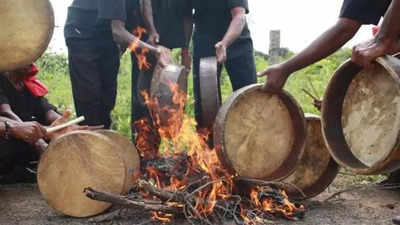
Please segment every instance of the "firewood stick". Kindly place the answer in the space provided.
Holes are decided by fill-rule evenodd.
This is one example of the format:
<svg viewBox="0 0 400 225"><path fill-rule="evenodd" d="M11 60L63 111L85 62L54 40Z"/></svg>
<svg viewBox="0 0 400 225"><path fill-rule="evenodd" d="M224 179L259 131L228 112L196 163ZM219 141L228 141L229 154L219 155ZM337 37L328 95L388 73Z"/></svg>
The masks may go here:
<svg viewBox="0 0 400 225"><path fill-rule="evenodd" d="M97 191L89 187L84 189L84 192L89 199L106 202L127 207L140 207L145 210L150 211L161 211L165 213L179 214L183 214L182 209L174 206L164 205L160 202L159 204L154 204L154 202L146 202L146 200L141 200L139 201L126 198L128 197L120 196L115 194Z"/></svg>
<svg viewBox="0 0 400 225"><path fill-rule="evenodd" d="M47 133L50 133L58 131L65 128L79 123L85 120L84 116L82 116L80 117L75 119L60 125L52 127L46 129Z"/></svg>
<svg viewBox="0 0 400 225"><path fill-rule="evenodd" d="M180 203L184 204L185 202L185 195L182 193L178 191L172 192L173 191L163 190L158 188L148 182L144 180L139 180L138 183L138 187L142 190L147 192L150 194L155 196L164 201L171 201Z"/></svg>

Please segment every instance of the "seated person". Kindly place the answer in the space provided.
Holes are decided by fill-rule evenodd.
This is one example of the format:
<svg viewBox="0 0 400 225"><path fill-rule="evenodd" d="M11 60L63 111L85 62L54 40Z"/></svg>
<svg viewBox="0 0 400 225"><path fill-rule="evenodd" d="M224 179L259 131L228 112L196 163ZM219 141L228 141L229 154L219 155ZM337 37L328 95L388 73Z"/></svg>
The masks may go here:
<svg viewBox="0 0 400 225"><path fill-rule="evenodd" d="M51 125L58 125L65 122L72 112L68 111L62 116L56 112L56 107L50 104L44 97L48 92L46 87L34 78L38 71L34 65L31 65L26 67L13 71L0 74L0 183L29 182L34 182L35 175L27 174L26 167L30 167L31 161L37 161L40 155L47 146L46 140L50 140L65 132L78 129L86 129L89 127L83 126L79 126L71 127L55 133L47 133L45 127Z"/></svg>

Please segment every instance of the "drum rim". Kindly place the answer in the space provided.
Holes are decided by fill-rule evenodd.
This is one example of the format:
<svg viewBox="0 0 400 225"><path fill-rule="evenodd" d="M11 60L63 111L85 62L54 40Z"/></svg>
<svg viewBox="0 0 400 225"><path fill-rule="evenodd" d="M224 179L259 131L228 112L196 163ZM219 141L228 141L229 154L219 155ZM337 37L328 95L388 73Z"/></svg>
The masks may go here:
<svg viewBox="0 0 400 225"><path fill-rule="evenodd" d="M37 176L37 178L39 190L43 197L50 206L57 211L65 215L68 215L74 217L83 218L93 216L103 212L111 207L113 205L110 203L106 204L105 203L103 207L99 207L98 212L93 212L85 214L80 215L67 212L66 211L59 208L56 208L52 203L47 197L47 196L43 194L42 188L43 188L40 184L40 180L41 172L40 167L41 163L40 162L48 155L50 150L53 149L50 147L57 145L62 138L74 135L90 135L98 137L108 142L109 142L109 140L106 136L96 133L88 131L73 131L66 134L64 134L60 136L55 140L50 143L48 148L46 150L42 155L39 161ZM125 178L127 175L126 172L126 167L121 157L116 153L116 157L120 158L124 169L122 171ZM121 186L119 192L122 193L124 188L125 183L125 179L124 180L121 175L121 181L122 179Z"/></svg>
<svg viewBox="0 0 400 225"><path fill-rule="evenodd" d="M34 62L40 58L46 50L48 47L52 38L54 32L55 24L55 19L53 6L49 0L44 0L42 1L46 1L49 17L49 26L47 32L48 33L45 39L39 44L35 55L34 53L30 59L26 58L22 60L10 63L5 67L4 68L0 68L0 73L2 72L6 72L15 70L28 65Z"/></svg>
<svg viewBox="0 0 400 225"><path fill-rule="evenodd" d="M333 158L330 154L330 153L325 143L323 139L324 144L326 149L326 153L329 154L330 158L328 164L328 165L317 181L303 189L302 190L303 194L298 191L291 192L287 191L285 192L292 198L298 200L303 200L312 198L318 195L324 191L325 191L334 180L338 174L340 169L340 167ZM320 117L316 115L307 113L306 112L305 117L306 121L316 121L321 122ZM321 133L322 131L322 123L321 126ZM321 135L322 137L322 132ZM304 194L305 196L302 195Z"/></svg>
<svg viewBox="0 0 400 225"><path fill-rule="evenodd" d="M323 137L330 153L336 162L341 166L346 168L355 173L367 175L379 174L392 171L400 168L400 165L390 160L400 156L400 131L398 131L398 137L396 142L393 147L391 152L387 153L382 159L371 166L368 166L363 163L353 155L345 139L341 122L336 122L341 120L344 100L347 91L352 81L358 73L362 71L362 68L354 63L349 59L339 66L332 77L325 92L322 104L321 113L321 117ZM400 60L392 56L383 56L374 61L381 66L387 71L389 76L400 89Z"/></svg>
<svg viewBox="0 0 400 225"><path fill-rule="evenodd" d="M282 90L282 92L276 93L288 108L289 113L292 119L293 128L295 136L293 146L289 155L275 172L262 178L263 180L276 181L282 180L289 176L294 172L298 162L304 154L306 135L306 124L303 111L295 99L286 91ZM216 118L214 133L214 141L220 161L231 174L237 175L231 161L228 160L227 153L224 151L225 147L225 124L229 110L238 100L243 93L261 90L263 86L262 84L254 84L242 88L233 93L225 102L221 107ZM241 175L239 176L247 178Z"/></svg>

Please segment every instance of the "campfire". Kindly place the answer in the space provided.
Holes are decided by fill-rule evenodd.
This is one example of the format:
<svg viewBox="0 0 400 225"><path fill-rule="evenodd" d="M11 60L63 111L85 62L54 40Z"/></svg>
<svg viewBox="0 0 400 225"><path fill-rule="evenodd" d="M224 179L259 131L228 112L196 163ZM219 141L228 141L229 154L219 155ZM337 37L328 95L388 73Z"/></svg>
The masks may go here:
<svg viewBox="0 0 400 225"><path fill-rule="evenodd" d="M97 191L86 187L85 192L88 197L97 200L109 202L127 207L138 207L151 212L153 220L165 223L171 222L176 218L184 218L192 223L217 224L223 224L225 220L237 224L260 224L279 218L284 218L290 220L296 220L303 217L305 210L304 206L295 204L290 202L285 192L276 188L277 182L253 181L228 172L221 163L218 157L217 148L211 148L209 144L210 130L196 131L196 120L184 114L184 106L186 102L186 93L182 91L176 83L169 82L168 86L173 94L172 105L163 105L146 92L142 92L147 106L151 114L153 124L146 118L136 121L135 125L138 129L137 147L141 157L141 174L135 186L126 197ZM152 139L154 131L154 126L162 138L160 149L156 148ZM145 57L146 51L136 52L137 44L133 43L133 49L144 66L148 65Z"/></svg>

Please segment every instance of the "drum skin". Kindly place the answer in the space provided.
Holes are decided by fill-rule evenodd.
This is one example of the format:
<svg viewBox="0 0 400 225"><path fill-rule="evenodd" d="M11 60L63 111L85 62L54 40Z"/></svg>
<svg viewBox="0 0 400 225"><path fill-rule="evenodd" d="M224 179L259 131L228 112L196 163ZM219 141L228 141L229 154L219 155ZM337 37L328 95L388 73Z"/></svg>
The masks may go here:
<svg viewBox="0 0 400 225"><path fill-rule="evenodd" d="M399 141L400 125L400 60L391 56L385 56L377 59L371 68L363 69L353 63L349 60L339 67L332 78L325 93L322 108L322 115L323 135L329 151L337 163L355 173L367 175L385 173L393 171L400 168L400 145Z"/></svg>
<svg viewBox="0 0 400 225"><path fill-rule="evenodd" d="M0 6L0 25L1 29L0 36L0 58L2 59L0 62L0 72L5 72L14 70L29 65L37 60L44 52L47 48L52 36L54 27L54 16L51 4L48 0L2 0Z"/></svg>
<svg viewBox="0 0 400 225"><path fill-rule="evenodd" d="M281 180L287 177L294 171L297 164L304 152L306 133L306 126L303 112L294 99L286 92L275 93L263 91L261 84L253 84L238 90L231 95L222 106L217 116L214 132L214 140L220 160L231 173L242 177L267 180Z"/></svg>
<svg viewBox="0 0 400 225"><path fill-rule="evenodd" d="M285 183L294 184L292 185L287 185L283 187L291 199L307 199L316 196L324 191L333 181L337 175L340 167L338 165L331 156L324 142L322 134L320 117L312 114L306 114L305 116L307 124L307 136L305 152L302 158L298 164L294 173L282 181ZM297 190L298 187L301 191Z"/></svg>
<svg viewBox="0 0 400 225"><path fill-rule="evenodd" d="M62 136L51 142L48 148L41 157L38 168L37 180L40 191L47 202L55 209L63 214L75 217L87 217L96 215L102 213L112 205L112 204L93 200L86 197L83 192L84 188L90 187L100 191L120 194L123 193L126 180L127 172L125 164L118 151L121 151L118 146L105 136L94 132L82 131L76 131Z"/></svg>
<svg viewBox="0 0 400 225"><path fill-rule="evenodd" d="M138 151L133 143L129 139L115 131L109 130L101 130L97 132L109 138L114 144L118 145L118 148L115 148L120 155L124 162L126 169L126 173L125 182L123 190L123 194L127 194L132 187L134 186L136 181L140 174L140 160L139 156Z"/></svg>

